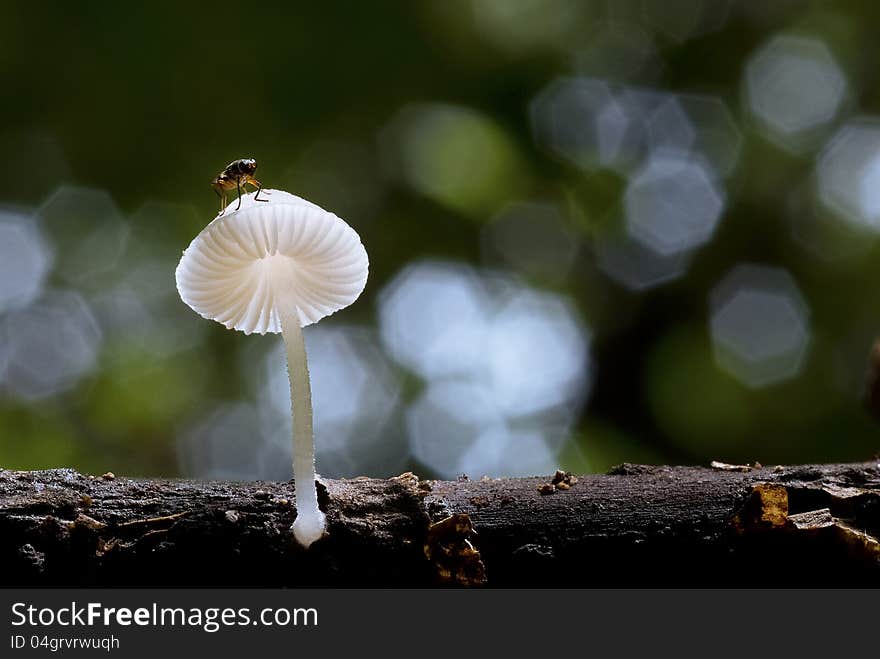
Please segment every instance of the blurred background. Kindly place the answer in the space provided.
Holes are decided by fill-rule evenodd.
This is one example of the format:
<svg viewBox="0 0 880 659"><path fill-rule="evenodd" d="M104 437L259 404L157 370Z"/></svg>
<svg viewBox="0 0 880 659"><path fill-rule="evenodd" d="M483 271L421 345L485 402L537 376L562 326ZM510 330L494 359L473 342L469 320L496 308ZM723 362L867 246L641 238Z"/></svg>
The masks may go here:
<svg viewBox="0 0 880 659"><path fill-rule="evenodd" d="M342 216L359 232L371 258L367 290L352 307L306 329L314 397L318 471L327 476L390 476L411 468L422 476L442 477L603 471L615 463L797 462L865 460L880 446L879 431L861 405L868 352L880 328L880 40L880 6L862 2L707 0L451 0L442 2L257 3L14 3L5 5L0 30L0 148L6 172L0 198L0 467L25 469L68 465L90 473L276 479L290 478L290 418L284 355L278 336L246 336L197 317L176 295L174 271L183 249L216 214L217 200L208 183L231 159L256 157L263 184L298 194Z"/></svg>

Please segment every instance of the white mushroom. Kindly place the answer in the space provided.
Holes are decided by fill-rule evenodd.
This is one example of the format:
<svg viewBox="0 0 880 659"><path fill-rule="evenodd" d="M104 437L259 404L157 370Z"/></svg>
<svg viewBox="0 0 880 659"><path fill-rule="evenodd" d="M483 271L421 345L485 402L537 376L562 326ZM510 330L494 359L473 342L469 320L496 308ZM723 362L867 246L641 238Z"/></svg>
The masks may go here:
<svg viewBox="0 0 880 659"><path fill-rule="evenodd" d="M176 271L177 287L182 300L202 316L248 334L282 333L286 345L293 422L294 472L297 516L292 528L296 539L306 548L325 533L326 518L319 509L317 499L310 385L302 328L353 303L364 289L368 273L368 257L357 233L340 218L312 203L283 191L272 190L268 203L254 202L253 194L242 197L241 209L235 212L232 204L197 236L184 252Z"/></svg>

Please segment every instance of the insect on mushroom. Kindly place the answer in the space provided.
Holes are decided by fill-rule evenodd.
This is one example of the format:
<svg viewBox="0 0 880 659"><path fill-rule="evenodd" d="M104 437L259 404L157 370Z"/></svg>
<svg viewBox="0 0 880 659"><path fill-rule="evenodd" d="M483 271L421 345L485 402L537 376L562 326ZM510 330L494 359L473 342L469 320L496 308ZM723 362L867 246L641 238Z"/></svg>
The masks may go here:
<svg viewBox="0 0 880 659"><path fill-rule="evenodd" d="M312 203L283 191L274 190L269 204L256 204L256 194L247 194L240 201L240 209L217 217L196 237L184 252L176 271L177 288L182 300L200 315L246 334L281 333L286 347L293 423L293 467L297 515L292 528L294 537L306 548L325 534L326 517L318 507L309 373L302 328L352 304L364 289L368 273L368 257L357 233L340 218Z"/></svg>
<svg viewBox="0 0 880 659"><path fill-rule="evenodd" d="M235 211L240 209L241 205L242 189L246 190L246 186L250 185L257 190L253 201L267 202L267 199L260 199L259 195L262 190L262 185L253 175L257 167L256 159L251 158L234 160L216 177L212 180L211 185L220 199L220 210L218 216L224 214L227 204L227 193L233 189L237 189L238 195L238 204Z"/></svg>

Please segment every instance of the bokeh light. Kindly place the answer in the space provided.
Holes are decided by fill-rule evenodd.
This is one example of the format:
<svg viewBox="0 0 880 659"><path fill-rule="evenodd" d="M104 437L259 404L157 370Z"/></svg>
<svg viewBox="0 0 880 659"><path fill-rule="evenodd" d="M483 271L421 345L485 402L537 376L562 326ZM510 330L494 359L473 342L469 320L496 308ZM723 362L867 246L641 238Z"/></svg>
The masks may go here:
<svg viewBox="0 0 880 659"><path fill-rule="evenodd" d="M164 202L146 201L129 218L131 228L121 258L125 268L119 266L117 276L91 295L91 303L112 349L121 343L126 350L136 344L139 350L156 358L164 358L197 345L211 327L183 314L174 278L168 274L173 273L180 255L180 235L186 235L181 226L198 226L198 216L192 207Z"/></svg>
<svg viewBox="0 0 880 659"><path fill-rule="evenodd" d="M0 317L0 351L5 355L0 361L4 366L0 377L6 390L18 398L26 400L42 399L69 389L96 366L102 339L101 331L90 308L81 296L73 292L50 290L32 305Z"/></svg>
<svg viewBox="0 0 880 659"><path fill-rule="evenodd" d="M558 48L561 41L571 34L579 14L584 8L586 4L570 0L467 0L472 9L475 29L484 34L493 46L503 52L517 54L543 48Z"/></svg>
<svg viewBox="0 0 880 659"><path fill-rule="evenodd" d="M187 476L200 478L242 480L289 480L292 476L292 449L289 444L276 441L272 434L261 432L257 410L251 404L241 403L218 405L181 435L177 443L177 452L181 471Z"/></svg>
<svg viewBox="0 0 880 659"><path fill-rule="evenodd" d="M56 272L66 281L74 285L87 285L100 276L112 272L122 256L128 236L128 226L117 206L106 191L67 185L61 185L43 204L38 211L40 223L55 247L56 257Z"/></svg>
<svg viewBox="0 0 880 659"><path fill-rule="evenodd" d="M441 381L430 386L425 392L407 411L407 425L413 457L421 463L447 479L462 474L478 477L483 476L542 474L552 473L557 463L556 453L539 433L513 431L495 404L495 398L490 390L476 383L459 381Z"/></svg>
<svg viewBox="0 0 880 659"><path fill-rule="evenodd" d="M537 455L554 455L568 438L571 423L588 396L593 378L589 330L566 299L530 288L514 277L497 271L480 272L455 263L428 261L414 264L394 278L381 298L379 323L383 345L401 364L428 381L427 389L407 412L407 426L413 457L436 472L448 477L474 470L525 469ZM525 453L516 449L501 462L491 443L512 447L519 441L548 447L547 451ZM461 461L463 452L473 456L474 463ZM504 470L475 475L500 475ZM438 445L438 436L450 435Z"/></svg>
<svg viewBox="0 0 880 659"><path fill-rule="evenodd" d="M598 267L614 281L632 291L644 291L664 284L679 278L686 272L691 257L689 253L681 252L665 255L639 242L627 235L610 232L596 239L595 252Z"/></svg>
<svg viewBox="0 0 880 659"><path fill-rule="evenodd" d="M719 222L724 206L724 195L713 182L708 171L700 162L673 154L660 154L653 158L631 179L626 192L626 214L628 232L636 240L661 256L668 256L690 251L710 240Z"/></svg>
<svg viewBox="0 0 880 659"><path fill-rule="evenodd" d="M607 168L628 173L646 158L661 153L671 153L704 161L714 177L730 176L738 161L742 139L737 123L724 102L717 97L695 94L673 94L662 90L615 84L603 80L584 77L557 78L533 100L530 106L532 132L536 142L553 155L586 170Z"/></svg>
<svg viewBox="0 0 880 659"><path fill-rule="evenodd" d="M516 187L520 176L519 157L513 143L499 125L490 118L470 108L441 104L420 104L407 107L400 111L385 130L384 139L391 166L416 190L433 200L449 208L478 218L497 209L505 200L507 191Z"/></svg>
<svg viewBox="0 0 880 659"><path fill-rule="evenodd" d="M854 225L880 232L880 123L869 118L849 123L836 133L824 150L818 162L818 183L820 196L824 204L844 220Z"/></svg>
<svg viewBox="0 0 880 659"><path fill-rule="evenodd" d="M25 306L34 300L41 292L52 264L52 254L35 223L27 216L20 213L0 209L0 283L0 312L19 307Z"/></svg>
<svg viewBox="0 0 880 659"><path fill-rule="evenodd" d="M409 267L395 277L382 292L379 315L379 327L384 347L398 362L426 379L468 373L481 358L481 352L488 321L488 293L474 271L466 267L442 262L422 262Z"/></svg>
<svg viewBox="0 0 880 659"><path fill-rule="evenodd" d="M745 83L748 107L759 122L768 137L788 149L798 151L809 145L819 131L835 118L843 102L847 89L847 81L826 45L818 39L781 34L765 44L752 58L747 65Z"/></svg>
<svg viewBox="0 0 880 659"><path fill-rule="evenodd" d="M737 122L725 102L719 98L707 95L685 94L677 96L677 102L683 113L691 123L694 137L689 151L698 159L703 160L711 168L715 176L725 178L733 174L739 161L742 145L742 135ZM668 146L681 151L683 145L673 142ZM662 140L663 132L658 132L658 138ZM660 127L663 123L658 121L656 125Z"/></svg>
<svg viewBox="0 0 880 659"><path fill-rule="evenodd" d="M562 78L554 81L535 98L530 109L533 133L536 141L551 153L582 168L608 167L612 168L624 166L631 155L627 153L630 121L623 107L617 102L608 85L603 81L586 78Z"/></svg>
<svg viewBox="0 0 880 659"><path fill-rule="evenodd" d="M808 309L795 282L786 271L776 268L748 264L739 266L729 273L712 292L711 332L718 365L746 385L756 388L770 385L796 376L801 368L809 345L811 332Z"/></svg>
<svg viewBox="0 0 880 659"><path fill-rule="evenodd" d="M305 330L311 380L317 469L320 473L329 476L352 476L362 474L393 476L401 471L409 458L408 449L400 433L395 434L392 422L397 409L401 391L400 378L380 349L372 330L352 326L322 325ZM277 346L268 352L263 362L262 386L257 392L263 414L262 424L266 432L275 434L279 444L291 444L290 394L283 343L277 342Z"/></svg>
<svg viewBox="0 0 880 659"><path fill-rule="evenodd" d="M515 415L530 413L583 398L590 380L589 331L567 301L552 294L531 289L512 277L490 272L481 275L459 264L428 261L410 266L390 283L380 306L380 332L384 346L399 362L429 381L455 376L487 383L497 406Z"/></svg>
<svg viewBox="0 0 880 659"><path fill-rule="evenodd" d="M585 399L591 378L589 349L590 335L566 300L550 294L522 288L510 293L491 318L482 353L485 363L473 366L484 368L496 404L510 417L526 416L557 406ZM474 372L477 379L481 374Z"/></svg>

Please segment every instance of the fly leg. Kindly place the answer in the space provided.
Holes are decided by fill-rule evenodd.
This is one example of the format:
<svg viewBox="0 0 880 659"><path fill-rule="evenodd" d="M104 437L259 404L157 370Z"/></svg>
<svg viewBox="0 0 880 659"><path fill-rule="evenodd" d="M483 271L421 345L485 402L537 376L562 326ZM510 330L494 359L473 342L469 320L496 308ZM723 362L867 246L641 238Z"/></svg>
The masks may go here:
<svg viewBox="0 0 880 659"><path fill-rule="evenodd" d="M240 179L236 179L238 195L238 203L236 209L237 212L240 209L241 203L242 190L241 185L241 181Z"/></svg>
<svg viewBox="0 0 880 659"><path fill-rule="evenodd" d="M223 214L226 204L226 197L225 190L222 194L216 187L213 188L219 199L220 203L220 208L218 213L218 217Z"/></svg>
<svg viewBox="0 0 880 659"><path fill-rule="evenodd" d="M264 192L265 195L270 195L269 191L263 191L262 184L256 179L251 176L247 182L251 185L256 188L256 193L254 197L254 201L267 202L270 200L266 199L259 199L260 192Z"/></svg>

